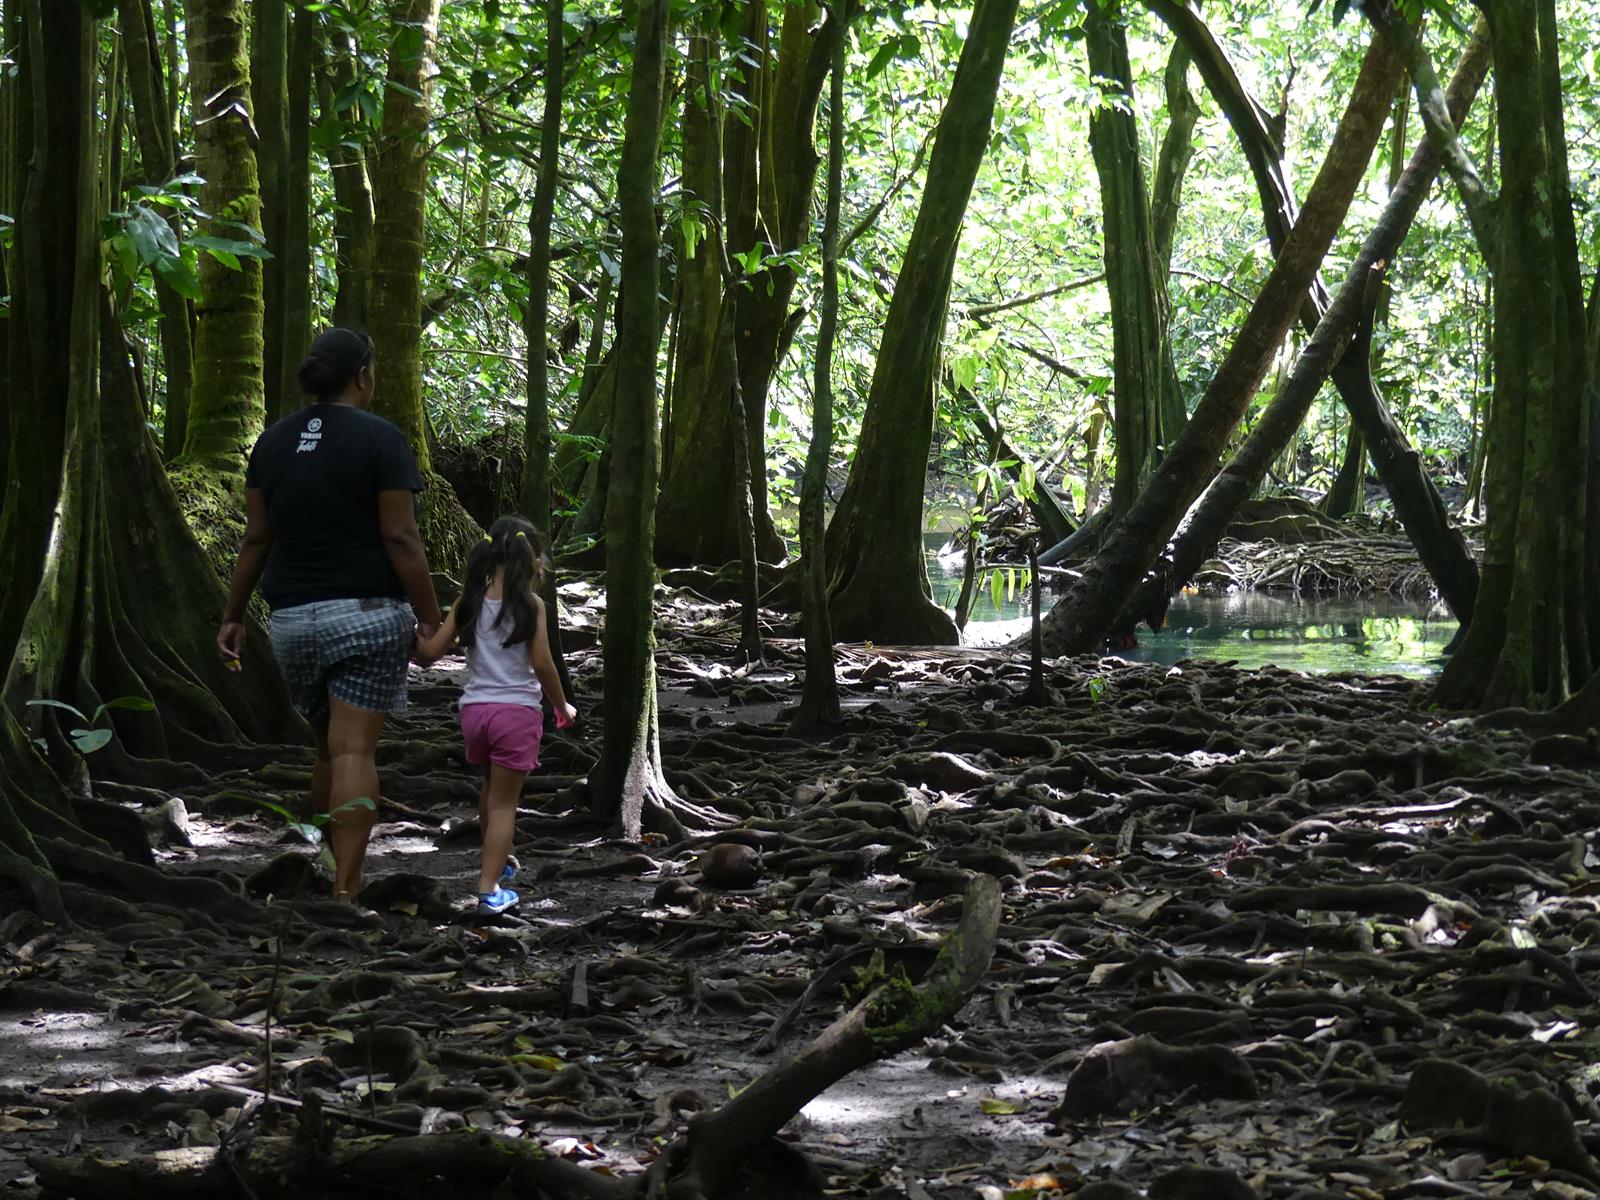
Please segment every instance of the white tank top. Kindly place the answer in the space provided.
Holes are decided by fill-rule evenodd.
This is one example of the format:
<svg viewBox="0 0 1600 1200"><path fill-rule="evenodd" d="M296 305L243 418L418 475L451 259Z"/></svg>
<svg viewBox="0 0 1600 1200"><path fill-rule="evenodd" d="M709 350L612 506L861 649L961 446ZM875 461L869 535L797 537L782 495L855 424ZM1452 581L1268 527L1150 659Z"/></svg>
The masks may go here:
<svg viewBox="0 0 1600 1200"><path fill-rule="evenodd" d="M519 705L537 708L541 706L542 688L532 668L529 643L523 642L507 647L502 644L511 630L509 618L503 627L496 628L495 623L501 614L502 602L485 596L477 619L475 644L467 651L468 676L461 703L465 705L490 703Z"/></svg>

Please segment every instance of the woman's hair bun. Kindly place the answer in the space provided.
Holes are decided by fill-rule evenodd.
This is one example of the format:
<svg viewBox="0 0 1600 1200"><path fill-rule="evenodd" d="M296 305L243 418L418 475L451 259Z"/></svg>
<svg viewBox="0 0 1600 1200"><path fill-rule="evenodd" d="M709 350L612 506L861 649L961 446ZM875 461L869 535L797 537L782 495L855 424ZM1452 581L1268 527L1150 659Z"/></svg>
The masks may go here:
<svg viewBox="0 0 1600 1200"><path fill-rule="evenodd" d="M299 366L297 374L300 385L306 395L319 398L335 396L342 392L373 359L373 347L370 337L364 333L342 328L333 328L325 331L314 340L306 357Z"/></svg>

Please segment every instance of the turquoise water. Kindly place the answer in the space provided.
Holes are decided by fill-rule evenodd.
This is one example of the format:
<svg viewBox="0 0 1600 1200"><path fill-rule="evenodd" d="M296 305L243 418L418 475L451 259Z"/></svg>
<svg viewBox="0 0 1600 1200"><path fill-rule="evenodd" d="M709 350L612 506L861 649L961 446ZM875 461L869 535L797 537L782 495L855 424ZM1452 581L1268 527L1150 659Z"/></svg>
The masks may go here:
<svg viewBox="0 0 1600 1200"><path fill-rule="evenodd" d="M1142 625L1138 632L1139 645L1113 653L1128 660L1169 664L1188 658L1235 662L1244 667L1276 666L1310 673L1351 672L1432 675L1442 667L1442 652L1459 627L1445 606L1380 597L1350 598L1293 597L1267 593L1181 594L1172 603L1166 628L1154 635ZM998 605L988 585L981 589L963 639L969 645L996 645L1026 633L1030 599L1019 574L1009 590L1003 580ZM936 601L952 607L960 591L960 564L930 561L929 572ZM1056 597L1047 591L1043 598L1045 612Z"/></svg>

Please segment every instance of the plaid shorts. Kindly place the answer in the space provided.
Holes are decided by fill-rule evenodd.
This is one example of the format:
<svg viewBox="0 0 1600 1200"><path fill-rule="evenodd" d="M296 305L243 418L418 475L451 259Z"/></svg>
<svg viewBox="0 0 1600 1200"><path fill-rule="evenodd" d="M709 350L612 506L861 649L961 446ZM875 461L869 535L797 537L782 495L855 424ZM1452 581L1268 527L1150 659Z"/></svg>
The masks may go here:
<svg viewBox="0 0 1600 1200"><path fill-rule="evenodd" d="M312 721L328 715L330 697L367 712L402 713L406 708L408 667L414 646L416 620L408 602L390 598L326 600L277 610L271 614L271 634L275 651L296 707Z"/></svg>

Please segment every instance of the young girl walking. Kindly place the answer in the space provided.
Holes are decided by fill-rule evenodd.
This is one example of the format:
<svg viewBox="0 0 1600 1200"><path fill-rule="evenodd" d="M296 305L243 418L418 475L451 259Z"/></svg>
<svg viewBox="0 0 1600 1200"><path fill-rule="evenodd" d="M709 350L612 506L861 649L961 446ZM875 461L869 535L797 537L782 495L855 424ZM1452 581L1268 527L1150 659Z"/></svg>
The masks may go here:
<svg viewBox="0 0 1600 1200"><path fill-rule="evenodd" d="M520 896L507 885L515 874L508 861L514 838L517 806L527 774L538 766L543 724L542 697L551 699L558 729L573 723L577 711L566 699L549 650L545 606L539 594L544 568L542 537L532 524L516 516L506 516L497 520L466 560L462 594L435 635L417 640L420 658L438 660L457 643L465 649L468 672L459 715L469 763L486 767L479 808L483 845L477 891L479 912L501 913L518 903Z"/></svg>

